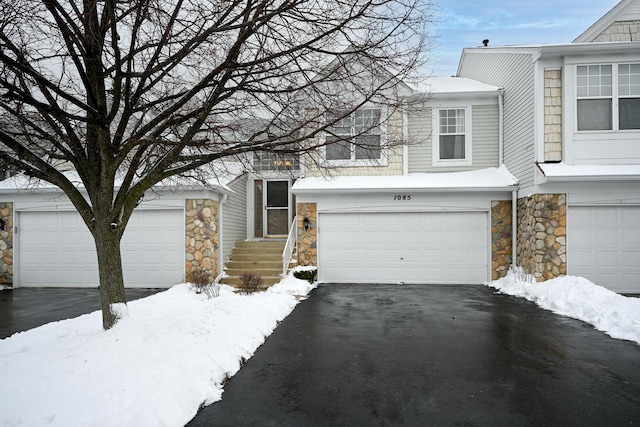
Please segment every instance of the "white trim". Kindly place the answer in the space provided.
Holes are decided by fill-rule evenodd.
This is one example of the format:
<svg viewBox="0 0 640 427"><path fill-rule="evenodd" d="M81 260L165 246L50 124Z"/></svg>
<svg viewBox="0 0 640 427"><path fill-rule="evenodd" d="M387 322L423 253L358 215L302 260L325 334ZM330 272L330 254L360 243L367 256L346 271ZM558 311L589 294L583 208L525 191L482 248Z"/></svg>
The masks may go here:
<svg viewBox="0 0 640 427"><path fill-rule="evenodd" d="M472 166L472 105L462 105L460 106L444 106L434 107L432 111L432 130L433 134L432 141L432 166L437 167L466 166ZM440 159L439 146L440 127L439 124L439 112L442 110L464 110L465 114L465 159Z"/></svg>
<svg viewBox="0 0 640 427"><path fill-rule="evenodd" d="M369 105L367 104L356 110L367 109L380 109L380 158L376 159L356 159L354 145L350 144L351 159L327 160L325 140L326 142L326 133L322 132L320 136L320 142L322 146L321 151L322 161L329 167L380 167L387 166L389 155L387 146L388 140L388 130L387 123L390 118L388 115L388 109L387 105Z"/></svg>

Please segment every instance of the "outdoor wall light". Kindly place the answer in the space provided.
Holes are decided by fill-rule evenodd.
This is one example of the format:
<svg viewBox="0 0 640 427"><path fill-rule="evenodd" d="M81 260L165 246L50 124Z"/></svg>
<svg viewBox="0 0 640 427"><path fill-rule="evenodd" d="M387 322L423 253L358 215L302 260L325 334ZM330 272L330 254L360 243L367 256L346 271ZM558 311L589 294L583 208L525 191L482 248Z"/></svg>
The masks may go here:
<svg viewBox="0 0 640 427"><path fill-rule="evenodd" d="M303 222L304 228L305 230L309 230L310 228L310 221L308 217L304 217Z"/></svg>

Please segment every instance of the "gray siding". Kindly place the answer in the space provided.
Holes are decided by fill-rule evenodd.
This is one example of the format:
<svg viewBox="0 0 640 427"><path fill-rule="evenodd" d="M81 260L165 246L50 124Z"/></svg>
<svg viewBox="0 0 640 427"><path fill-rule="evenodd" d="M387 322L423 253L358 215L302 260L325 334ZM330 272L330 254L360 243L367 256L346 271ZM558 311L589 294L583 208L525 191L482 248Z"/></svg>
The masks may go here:
<svg viewBox="0 0 640 427"><path fill-rule="evenodd" d="M534 184L534 165L535 159L534 140L535 136L534 121L534 66L532 54L490 52L490 50L481 50L477 52L465 52L458 76L471 78L486 83L504 88L504 148L505 164L508 168L520 181L520 187L526 187Z"/></svg>
<svg viewBox="0 0 640 427"><path fill-rule="evenodd" d="M432 167L432 150L431 146L432 136L432 116L430 107L414 105L407 113L408 129L408 172L425 172Z"/></svg>
<svg viewBox="0 0 640 427"><path fill-rule="evenodd" d="M226 263L236 242L240 240L246 240L247 236L247 175L245 174L233 181L229 186L234 192L228 196L226 204L222 204L223 218L223 261Z"/></svg>
<svg viewBox="0 0 640 427"><path fill-rule="evenodd" d="M432 162L432 119L431 108L427 107L413 111L408 115L409 127L409 172L449 172L471 170L499 166L499 110L497 105L472 105L472 165L460 167L433 167Z"/></svg>

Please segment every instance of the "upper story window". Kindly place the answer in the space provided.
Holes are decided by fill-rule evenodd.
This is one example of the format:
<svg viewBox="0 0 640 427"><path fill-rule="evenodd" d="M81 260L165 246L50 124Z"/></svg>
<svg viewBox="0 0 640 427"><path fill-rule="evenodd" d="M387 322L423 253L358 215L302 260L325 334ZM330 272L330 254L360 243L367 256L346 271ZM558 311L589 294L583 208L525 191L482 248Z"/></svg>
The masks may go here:
<svg viewBox="0 0 640 427"><path fill-rule="evenodd" d="M331 126L327 128L326 137L325 156L328 161L347 164L371 163L371 161L378 161L382 160L383 134L383 126L381 122L381 108L362 108L349 115L338 120Z"/></svg>
<svg viewBox="0 0 640 427"><path fill-rule="evenodd" d="M576 66L577 120L577 131L633 130L640 129L640 64L606 64L602 65L588 65Z"/></svg>
<svg viewBox="0 0 640 427"><path fill-rule="evenodd" d="M470 107L462 108L441 108L435 110L433 127L434 131L433 162L434 166L458 166L471 164L471 144Z"/></svg>

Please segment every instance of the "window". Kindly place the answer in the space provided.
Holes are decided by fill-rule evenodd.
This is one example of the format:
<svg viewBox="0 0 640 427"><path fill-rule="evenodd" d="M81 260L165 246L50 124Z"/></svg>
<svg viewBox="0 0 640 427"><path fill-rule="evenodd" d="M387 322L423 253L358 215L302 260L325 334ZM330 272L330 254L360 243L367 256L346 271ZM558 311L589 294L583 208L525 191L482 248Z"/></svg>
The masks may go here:
<svg viewBox="0 0 640 427"><path fill-rule="evenodd" d="M354 162L363 161L380 160L382 155L382 139L381 112L380 108L363 108L346 117L340 119L334 124L327 129L325 153L327 161L339 161Z"/></svg>
<svg viewBox="0 0 640 427"><path fill-rule="evenodd" d="M605 65L593 65L577 66L576 73L577 117L577 131L621 130L640 129L640 64L607 64Z"/></svg>
<svg viewBox="0 0 640 427"><path fill-rule="evenodd" d="M470 140L471 138L469 126L467 126L467 117L471 117L468 113L469 108L445 108L436 110L434 124L434 165L443 166L471 165L470 150Z"/></svg>

